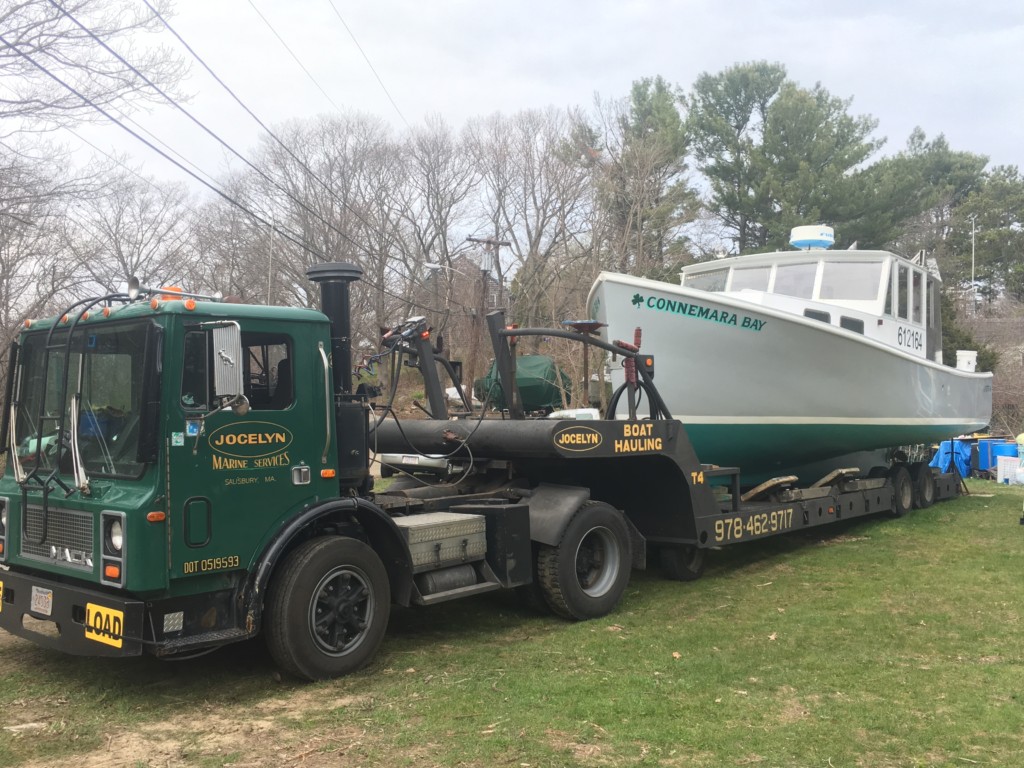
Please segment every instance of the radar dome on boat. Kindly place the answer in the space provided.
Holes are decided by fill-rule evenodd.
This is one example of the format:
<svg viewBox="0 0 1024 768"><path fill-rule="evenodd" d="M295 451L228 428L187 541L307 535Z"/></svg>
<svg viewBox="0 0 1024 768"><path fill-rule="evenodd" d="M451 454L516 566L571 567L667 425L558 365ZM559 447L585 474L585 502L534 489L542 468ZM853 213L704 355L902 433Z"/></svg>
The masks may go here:
<svg viewBox="0 0 1024 768"><path fill-rule="evenodd" d="M827 249L834 245L834 232L832 227L821 225L795 226L791 231L790 245L794 248L802 250L819 249Z"/></svg>

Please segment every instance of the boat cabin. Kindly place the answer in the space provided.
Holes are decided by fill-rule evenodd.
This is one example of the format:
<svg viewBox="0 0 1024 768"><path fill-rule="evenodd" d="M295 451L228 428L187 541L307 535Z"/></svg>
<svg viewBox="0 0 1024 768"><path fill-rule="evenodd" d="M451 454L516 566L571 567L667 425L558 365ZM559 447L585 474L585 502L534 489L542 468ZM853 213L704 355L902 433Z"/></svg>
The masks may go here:
<svg viewBox="0 0 1024 768"><path fill-rule="evenodd" d="M681 271L681 284L687 288L714 292L828 324L852 333L857 333L921 358L942 362L939 278L923 266L887 251L827 251L819 249L748 255L688 266Z"/></svg>

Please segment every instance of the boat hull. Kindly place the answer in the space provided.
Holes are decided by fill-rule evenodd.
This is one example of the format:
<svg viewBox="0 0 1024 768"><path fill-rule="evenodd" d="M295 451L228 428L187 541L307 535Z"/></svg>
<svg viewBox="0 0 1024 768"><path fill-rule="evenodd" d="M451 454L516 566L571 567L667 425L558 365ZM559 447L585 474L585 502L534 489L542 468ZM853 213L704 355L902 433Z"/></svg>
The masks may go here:
<svg viewBox="0 0 1024 768"><path fill-rule="evenodd" d="M730 297L622 275L603 273L592 288L588 303L593 317L607 324L604 338L632 340L635 327L643 329L642 349L655 357L655 382L673 417L683 422L701 461L742 468L745 481L754 481L855 452L937 441L984 428L991 417L991 374L964 372L907 354L853 332ZM622 375L613 373L613 384L622 381Z"/></svg>

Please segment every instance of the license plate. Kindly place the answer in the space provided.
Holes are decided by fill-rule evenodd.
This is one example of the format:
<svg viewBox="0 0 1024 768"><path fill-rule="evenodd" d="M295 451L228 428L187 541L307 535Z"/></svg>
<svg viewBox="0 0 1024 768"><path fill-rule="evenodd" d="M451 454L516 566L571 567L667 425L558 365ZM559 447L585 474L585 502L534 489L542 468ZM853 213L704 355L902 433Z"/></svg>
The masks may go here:
<svg viewBox="0 0 1024 768"><path fill-rule="evenodd" d="M117 648L121 648L123 641L124 615L122 611L90 603L86 603L85 638Z"/></svg>
<svg viewBox="0 0 1024 768"><path fill-rule="evenodd" d="M46 616L50 616L52 612L53 602L53 591L50 589L32 586L30 608L32 612Z"/></svg>

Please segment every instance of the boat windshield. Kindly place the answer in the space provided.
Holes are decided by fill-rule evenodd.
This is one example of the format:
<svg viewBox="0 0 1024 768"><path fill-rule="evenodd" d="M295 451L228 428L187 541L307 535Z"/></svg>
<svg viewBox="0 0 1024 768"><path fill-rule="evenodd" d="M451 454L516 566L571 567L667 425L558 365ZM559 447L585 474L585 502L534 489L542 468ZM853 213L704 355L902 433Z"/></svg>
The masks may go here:
<svg viewBox="0 0 1024 768"><path fill-rule="evenodd" d="M826 261L824 262L820 295L821 300L877 300L880 291L883 266L883 262L879 261L870 262L862 261Z"/></svg>
<svg viewBox="0 0 1024 768"><path fill-rule="evenodd" d="M59 460L61 474L72 472L70 450L61 451L58 431L63 409L65 429L64 443L70 443L71 403L81 381L77 431L82 466L90 476L139 477L145 465L138 460L142 406L147 323L81 327L76 329L67 362L67 331L53 333L47 366L46 331L26 336L19 354L20 381L18 390L20 394L15 422L18 460L27 472L35 467L37 455L42 469L52 469ZM65 361L68 365L67 399L61 404L60 399Z"/></svg>
<svg viewBox="0 0 1024 768"><path fill-rule="evenodd" d="M723 268L709 271L690 273L685 273L683 279L683 285L690 288L712 292L720 292L725 290L727 278L729 274L729 268Z"/></svg>

